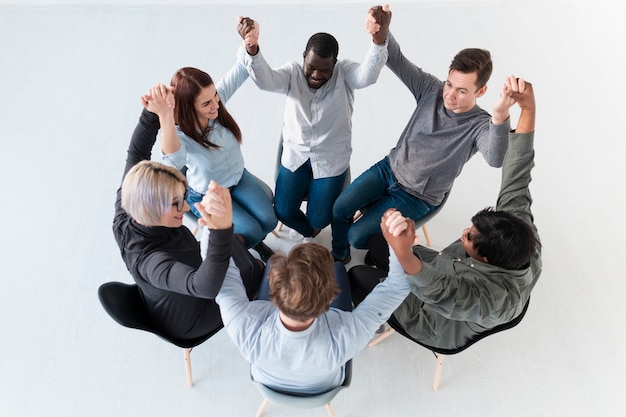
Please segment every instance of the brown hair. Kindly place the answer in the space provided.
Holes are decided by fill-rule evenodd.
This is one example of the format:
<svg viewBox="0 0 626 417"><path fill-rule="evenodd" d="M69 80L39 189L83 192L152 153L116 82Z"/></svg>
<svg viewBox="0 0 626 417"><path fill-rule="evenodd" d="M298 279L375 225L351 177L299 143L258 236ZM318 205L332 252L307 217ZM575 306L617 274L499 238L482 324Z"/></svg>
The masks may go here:
<svg viewBox="0 0 626 417"><path fill-rule="evenodd" d="M453 59L449 68L449 72L455 70L465 74L470 74L475 72L477 76L476 81L476 86L478 90L485 86L490 78L493 69L493 65L490 53L488 50L475 48L468 48L460 51Z"/></svg>
<svg viewBox="0 0 626 417"><path fill-rule="evenodd" d="M271 258L269 277L269 299L278 307L281 312L290 318L302 322L315 318L328 310L333 300L340 291L335 282L333 260L332 256L326 248L314 243L304 243L293 247L288 256L277 254Z"/></svg>
<svg viewBox="0 0 626 417"><path fill-rule="evenodd" d="M205 72L195 68L189 67L178 69L172 78L171 84L174 88L174 96L176 104L175 109L175 116L176 122L184 134L208 149L218 148L219 146L209 140L210 127L203 129L198 129L201 124L196 112L194 104L197 97L202 89L214 84L212 78ZM220 101L218 111L217 121L223 126L232 132L239 143L242 141L242 135L239 127L234 119L227 110L223 102Z"/></svg>

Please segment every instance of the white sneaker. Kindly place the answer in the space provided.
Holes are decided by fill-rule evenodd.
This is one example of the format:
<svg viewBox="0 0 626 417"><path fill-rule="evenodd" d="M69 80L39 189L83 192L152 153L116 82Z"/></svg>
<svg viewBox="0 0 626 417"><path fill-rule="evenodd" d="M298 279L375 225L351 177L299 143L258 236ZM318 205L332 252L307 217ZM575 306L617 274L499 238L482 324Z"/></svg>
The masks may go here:
<svg viewBox="0 0 626 417"><path fill-rule="evenodd" d="M288 236L290 240L297 241L299 241L304 239L304 236L292 229L289 232Z"/></svg>

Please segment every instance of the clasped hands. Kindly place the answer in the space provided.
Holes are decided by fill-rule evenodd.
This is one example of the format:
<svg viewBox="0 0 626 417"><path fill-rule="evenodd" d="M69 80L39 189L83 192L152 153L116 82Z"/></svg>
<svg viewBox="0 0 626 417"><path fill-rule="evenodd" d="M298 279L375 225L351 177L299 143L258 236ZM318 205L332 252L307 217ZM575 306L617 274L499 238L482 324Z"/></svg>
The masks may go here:
<svg viewBox="0 0 626 417"><path fill-rule="evenodd" d="M232 226L232 200L230 192L228 188L221 186L213 180L211 180L206 193L200 203L195 203L196 209L200 212L202 216L198 221L199 225L207 227L214 230L227 229Z"/></svg>

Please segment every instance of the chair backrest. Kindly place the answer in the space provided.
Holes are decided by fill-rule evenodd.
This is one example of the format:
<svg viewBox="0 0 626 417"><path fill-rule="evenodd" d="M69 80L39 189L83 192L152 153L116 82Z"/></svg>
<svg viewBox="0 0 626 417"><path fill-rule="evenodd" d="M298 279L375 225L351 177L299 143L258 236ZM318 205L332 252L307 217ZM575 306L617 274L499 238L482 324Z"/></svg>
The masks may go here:
<svg viewBox="0 0 626 417"><path fill-rule="evenodd" d="M119 282L109 282L101 285L98 290L98 296L101 303L106 312L119 324L125 327L137 329L152 333L177 346L183 348L192 348L202 343L211 337L220 330L223 326L219 327L208 334L198 337L190 339L182 339L170 336L160 331L158 327L153 324L150 318L140 293L139 288L136 284L127 284Z"/></svg>
<svg viewBox="0 0 626 417"><path fill-rule="evenodd" d="M530 300L530 296L519 315L511 321L504 323L477 335L462 346L454 349L448 349L429 346L413 338L405 332L403 328L399 324L392 316L388 322L391 327L404 336L418 344L436 353L447 355L457 354L465 350L477 342L489 336L512 328L516 326L521 322L527 311Z"/></svg>
<svg viewBox="0 0 626 417"><path fill-rule="evenodd" d="M265 399L275 404L288 407L297 408L312 408L321 407L331 402L334 397L343 389L349 387L351 383L352 367L352 359L346 363L344 381L341 386L337 387L326 392L314 395L307 395L281 392L272 389L260 383L253 380L252 381L257 387Z"/></svg>

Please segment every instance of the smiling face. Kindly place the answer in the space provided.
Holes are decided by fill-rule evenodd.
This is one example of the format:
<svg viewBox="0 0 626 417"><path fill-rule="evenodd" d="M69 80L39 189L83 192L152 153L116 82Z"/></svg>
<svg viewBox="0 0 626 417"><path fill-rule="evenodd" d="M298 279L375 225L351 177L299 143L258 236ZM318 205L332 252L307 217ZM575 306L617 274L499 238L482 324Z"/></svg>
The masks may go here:
<svg viewBox="0 0 626 417"><path fill-rule="evenodd" d="M162 226L172 228L177 228L183 226L183 218L185 213L191 209L185 199L186 191L185 187L183 183L179 183L175 186L177 191L168 210L165 211L160 218L159 222L159 226Z"/></svg>
<svg viewBox="0 0 626 417"><path fill-rule="evenodd" d="M214 84L208 86L201 89L194 101L194 106L198 119L203 125L206 121L206 125L200 127L205 129L208 125L208 120L215 120L218 116L220 99Z"/></svg>
<svg viewBox="0 0 626 417"><path fill-rule="evenodd" d="M451 70L444 84L443 94L444 104L445 108L455 113L462 113L471 110L476 104L476 99L484 95L487 89L486 85L479 89L476 88L477 74L473 72L468 74L455 70Z"/></svg>
<svg viewBox="0 0 626 417"><path fill-rule="evenodd" d="M327 58L322 58L311 50L304 54L303 72L308 85L311 89L318 89L321 87L331 78L336 61L336 57L331 56Z"/></svg>

